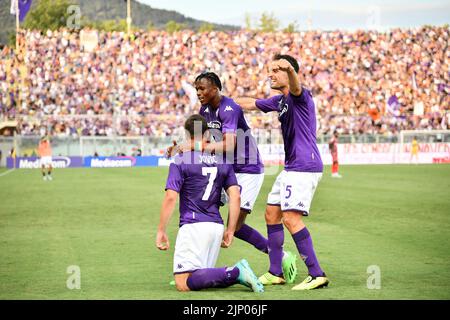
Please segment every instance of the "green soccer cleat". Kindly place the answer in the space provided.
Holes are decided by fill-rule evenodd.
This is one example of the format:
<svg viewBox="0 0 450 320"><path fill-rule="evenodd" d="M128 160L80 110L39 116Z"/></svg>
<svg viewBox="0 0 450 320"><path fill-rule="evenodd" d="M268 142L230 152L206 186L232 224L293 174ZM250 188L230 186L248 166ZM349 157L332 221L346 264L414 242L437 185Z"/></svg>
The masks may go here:
<svg viewBox="0 0 450 320"><path fill-rule="evenodd" d="M237 267L239 270L238 282L241 284L250 288L255 292L261 293L264 292L264 287L263 285L258 279L250 267L248 263L245 259L243 259L236 263L234 267Z"/></svg>
<svg viewBox="0 0 450 320"><path fill-rule="evenodd" d="M310 275L301 283L296 286L293 287L292 290L308 290L317 289L328 286L329 282L329 281L325 274L323 276L317 277L313 277Z"/></svg>
<svg viewBox="0 0 450 320"><path fill-rule="evenodd" d="M282 266L283 274L286 280L287 285L288 284L292 284L295 280L298 272L296 264L297 256L288 251L286 251L283 257L282 262Z"/></svg>
<svg viewBox="0 0 450 320"><path fill-rule="evenodd" d="M169 285L171 286L175 286L176 285L175 280L171 280L173 281L170 281Z"/></svg>
<svg viewBox="0 0 450 320"><path fill-rule="evenodd" d="M269 272L266 272L266 273L259 277L259 281L264 285L274 285L285 284L286 282L284 278L277 276L274 275Z"/></svg>

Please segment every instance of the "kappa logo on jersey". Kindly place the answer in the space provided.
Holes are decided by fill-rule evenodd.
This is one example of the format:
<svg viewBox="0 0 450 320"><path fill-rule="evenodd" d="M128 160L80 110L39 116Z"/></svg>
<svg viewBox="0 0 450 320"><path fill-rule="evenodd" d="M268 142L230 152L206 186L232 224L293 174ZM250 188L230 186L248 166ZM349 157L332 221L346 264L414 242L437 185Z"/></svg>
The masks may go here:
<svg viewBox="0 0 450 320"><path fill-rule="evenodd" d="M221 129L222 124L218 121L210 121L209 123L208 121L208 125L207 123L209 129Z"/></svg>
<svg viewBox="0 0 450 320"><path fill-rule="evenodd" d="M245 207L250 207L250 203L248 200L245 204Z"/></svg>
<svg viewBox="0 0 450 320"><path fill-rule="evenodd" d="M302 207L303 209L304 205L302 202L301 203L300 201L297 205L298 207Z"/></svg>
<svg viewBox="0 0 450 320"><path fill-rule="evenodd" d="M178 264L177 267L177 269L182 269L183 268L182 264Z"/></svg>
<svg viewBox="0 0 450 320"><path fill-rule="evenodd" d="M233 111L233 108L230 106L226 106L225 110L223 111Z"/></svg>
<svg viewBox="0 0 450 320"><path fill-rule="evenodd" d="M289 203L286 202L284 205L285 207L289 207Z"/></svg>

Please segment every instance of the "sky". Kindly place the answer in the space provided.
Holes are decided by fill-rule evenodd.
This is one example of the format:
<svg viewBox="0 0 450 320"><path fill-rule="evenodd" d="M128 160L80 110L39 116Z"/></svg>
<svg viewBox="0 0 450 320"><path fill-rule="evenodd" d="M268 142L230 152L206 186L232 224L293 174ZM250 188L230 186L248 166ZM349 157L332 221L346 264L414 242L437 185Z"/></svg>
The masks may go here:
<svg viewBox="0 0 450 320"><path fill-rule="evenodd" d="M224 0L220 1L184 0L137 0L158 9L174 10L186 16L210 22L245 26L245 16L249 13L254 26L263 12L272 13L281 22L281 26L284 27L291 23L295 23L300 30L315 29L328 30L343 29L341 30L372 29L383 30L395 27L412 28L426 24L433 25L439 25L450 24L450 0L372 0L368 1L346 0L307 0Z"/></svg>

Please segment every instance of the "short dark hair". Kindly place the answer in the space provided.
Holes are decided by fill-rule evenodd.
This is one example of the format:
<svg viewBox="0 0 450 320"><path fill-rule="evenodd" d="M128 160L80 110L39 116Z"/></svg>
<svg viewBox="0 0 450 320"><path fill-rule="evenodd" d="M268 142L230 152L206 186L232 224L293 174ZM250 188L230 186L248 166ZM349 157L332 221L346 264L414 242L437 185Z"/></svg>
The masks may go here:
<svg viewBox="0 0 450 320"><path fill-rule="evenodd" d="M185 122L184 126L185 130L189 133L190 137L191 138L196 137L200 137L200 132L195 132L196 124L196 123L201 122L201 138L208 129L207 121L206 120L202 115L198 114L194 114L189 117Z"/></svg>
<svg viewBox="0 0 450 320"><path fill-rule="evenodd" d="M274 61L284 59L288 61L291 64L297 74L299 71L299 65L296 59L293 57L289 55L276 54L273 59Z"/></svg>
<svg viewBox="0 0 450 320"><path fill-rule="evenodd" d="M204 72L202 73L196 77L195 82L199 81L204 78L208 79L211 83L217 87L220 91L222 90L222 86L221 81L219 77L216 73L212 72Z"/></svg>

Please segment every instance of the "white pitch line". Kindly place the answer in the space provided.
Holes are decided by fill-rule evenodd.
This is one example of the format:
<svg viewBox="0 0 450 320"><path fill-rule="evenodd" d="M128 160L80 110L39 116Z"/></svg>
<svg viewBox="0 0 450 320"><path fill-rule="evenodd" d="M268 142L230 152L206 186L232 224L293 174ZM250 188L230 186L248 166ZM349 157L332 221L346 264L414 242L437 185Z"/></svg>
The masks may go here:
<svg viewBox="0 0 450 320"><path fill-rule="evenodd" d="M11 172L15 170L14 168L12 169L11 169L7 171L0 174L0 177L4 176Z"/></svg>

